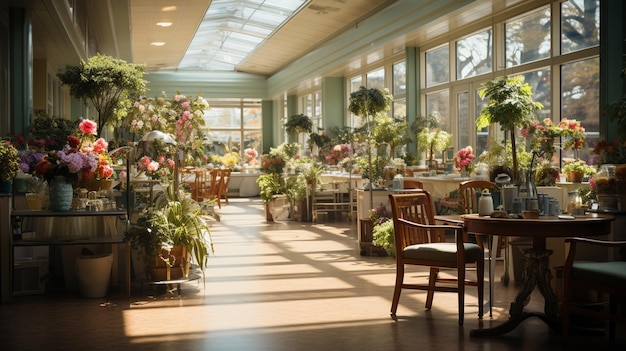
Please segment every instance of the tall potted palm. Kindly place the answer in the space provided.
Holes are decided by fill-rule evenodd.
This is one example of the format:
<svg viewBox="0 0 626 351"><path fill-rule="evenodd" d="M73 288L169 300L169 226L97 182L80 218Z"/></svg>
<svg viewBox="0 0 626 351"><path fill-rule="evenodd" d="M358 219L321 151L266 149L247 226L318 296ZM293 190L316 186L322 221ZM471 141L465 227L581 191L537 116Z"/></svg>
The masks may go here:
<svg viewBox="0 0 626 351"><path fill-rule="evenodd" d="M513 176L513 180L519 180L518 165L518 161L516 153L516 146L515 131L516 127L520 128L528 124L532 120L531 113L542 108L542 104L533 100L531 86L525 82L523 76L510 77L500 78L484 83L483 88L479 92L479 97L489 99L488 105L483 108L476 121L477 129L481 129L495 123L499 124L502 130L509 133L512 146Z"/></svg>

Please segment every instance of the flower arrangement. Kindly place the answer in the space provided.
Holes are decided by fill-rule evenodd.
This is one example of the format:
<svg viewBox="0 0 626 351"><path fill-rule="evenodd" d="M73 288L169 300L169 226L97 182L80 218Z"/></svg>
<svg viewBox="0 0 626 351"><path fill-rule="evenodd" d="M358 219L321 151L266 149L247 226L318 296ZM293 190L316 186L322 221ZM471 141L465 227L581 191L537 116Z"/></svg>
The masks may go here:
<svg viewBox="0 0 626 351"><path fill-rule="evenodd" d="M258 153L256 150L256 149L251 148L247 148L244 150L244 154L246 162L246 163L250 165L254 165L258 164L258 159L257 161Z"/></svg>
<svg viewBox="0 0 626 351"><path fill-rule="evenodd" d="M161 155L153 159L149 156L144 156L139 159L137 166L138 170L145 173L146 175L155 180L161 180L163 181L169 179L173 174L175 165L175 161L172 159Z"/></svg>
<svg viewBox="0 0 626 351"><path fill-rule="evenodd" d="M39 152L32 150L18 150L18 156L20 160L19 165L20 170L24 173L32 174L35 170L36 165L41 161L46 154L45 153Z"/></svg>
<svg viewBox="0 0 626 351"><path fill-rule="evenodd" d="M209 108L209 104L203 97L189 98L186 95L176 94L172 100L168 100L166 94L162 92L162 96L158 98L140 98L134 103L132 112L129 115L129 130L133 133L140 137L149 132L154 130L158 130L175 135L177 141L184 143L195 140L198 136L199 130L204 124L204 114Z"/></svg>
<svg viewBox="0 0 626 351"><path fill-rule="evenodd" d="M42 176L45 180L49 181L58 176L62 176L71 181L75 181L81 179L88 180L94 176L99 179L105 179L111 177L113 173L111 165L111 160L107 152L108 144L103 138L96 139L97 129L97 123L88 119L83 119L78 126L78 136L74 135L67 135L66 144L62 150L56 151L51 151L46 155L42 159L35 167L35 174Z"/></svg>
<svg viewBox="0 0 626 351"><path fill-rule="evenodd" d="M323 146L331 141L330 137L325 133L320 134L318 133L310 133L308 142L310 147L314 146L312 145L316 145L319 147L323 147Z"/></svg>
<svg viewBox="0 0 626 351"><path fill-rule="evenodd" d="M225 167L230 168L234 168L239 162L240 158L238 153L233 151L226 153L222 156L221 161L221 162Z"/></svg>
<svg viewBox="0 0 626 351"><path fill-rule="evenodd" d="M266 173L279 173L277 174L283 173L284 168L286 163L283 157L278 155L274 155L270 153L271 154L265 154L261 156L261 170Z"/></svg>
<svg viewBox="0 0 626 351"><path fill-rule="evenodd" d="M563 146L564 150L570 149L574 150L581 149L586 138L585 133L585 128L581 126L580 122L574 119L562 118L559 124L559 128L563 131L562 132L561 136L567 139Z"/></svg>
<svg viewBox="0 0 626 351"><path fill-rule="evenodd" d="M9 181L16 177L19 169L18 156L18 152L16 148L12 145L10 141L2 141L0 144L0 181Z"/></svg>
<svg viewBox="0 0 626 351"><path fill-rule="evenodd" d="M337 164L343 161L350 156L351 152L351 148L349 144L339 144L334 146L332 150L325 155L325 158L328 164L333 165Z"/></svg>
<svg viewBox="0 0 626 351"><path fill-rule="evenodd" d="M582 148L585 138L585 130L577 120L573 119L562 118L560 122L556 124L549 118L545 118L541 121L537 120L533 120L521 130L521 135L526 138L530 139L532 148L539 153L544 155L546 159L551 159L555 151L555 143L558 141L562 142L562 149L566 150L570 149L575 150Z"/></svg>
<svg viewBox="0 0 626 351"><path fill-rule="evenodd" d="M467 146L459 150L458 150L454 157L454 161L455 167L458 171L462 173L467 172L472 172L474 167L473 162L476 157L473 153L473 150L471 146Z"/></svg>

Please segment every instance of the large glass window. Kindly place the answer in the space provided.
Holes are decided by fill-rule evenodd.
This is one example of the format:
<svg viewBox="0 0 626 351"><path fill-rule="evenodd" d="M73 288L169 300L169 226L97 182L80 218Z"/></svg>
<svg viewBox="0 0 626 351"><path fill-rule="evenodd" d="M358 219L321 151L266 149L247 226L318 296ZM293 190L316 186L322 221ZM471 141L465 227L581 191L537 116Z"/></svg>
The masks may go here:
<svg viewBox="0 0 626 351"><path fill-rule="evenodd" d="M587 161L592 161L590 151L597 141L599 134L599 46L599 0L573 0L565 1L551 0L548 5L541 5L526 12L512 11L508 18L494 19L492 27L465 37L453 38L448 42L450 49L448 54L447 45L439 43L431 48L423 46L424 54L422 65L423 79L421 92L424 105L422 113L440 115L444 129L450 126L458 129L453 139L461 148L467 142L474 147L477 155L486 149L490 138L503 138L499 126L492 126L473 133L474 121L487 102L476 95L481 83L498 77L523 75L532 88L534 100L542 104L543 108L535 113L538 119L549 118L556 122L564 118L576 119L581 122L586 131L587 139L584 147L575 156L572 152L564 153L564 157L578 156ZM454 60L455 72L450 72L450 81L445 78L449 60ZM560 95L560 101L553 100ZM448 106L454 107L448 112Z"/></svg>
<svg viewBox="0 0 626 351"><path fill-rule="evenodd" d="M396 62L392 67L393 73L392 80L393 78L393 90L392 94L394 99L392 106L392 115L395 119L402 118L406 117L406 61Z"/></svg>
<svg viewBox="0 0 626 351"><path fill-rule="evenodd" d="M450 125L449 96L449 90L443 90L426 95L426 115L429 116L433 115L437 117L439 121L440 129L450 132L451 130Z"/></svg>
<svg viewBox="0 0 626 351"><path fill-rule="evenodd" d="M385 76L384 72L384 68L381 68L374 71L367 73L366 78L367 89L376 88L381 89L385 88L384 76Z"/></svg>
<svg viewBox="0 0 626 351"><path fill-rule="evenodd" d="M544 8L506 23L506 61L507 67L511 67L531 62L550 57L550 12L549 8Z"/></svg>
<svg viewBox="0 0 626 351"><path fill-rule="evenodd" d="M600 113L598 101L599 101L599 57L561 65L561 117L565 117L569 119L575 119L580 122L585 129L586 135L585 145L579 152L579 158L588 159L590 152L598 141L599 133L599 117ZM575 156L570 152L565 156Z"/></svg>
<svg viewBox="0 0 626 351"><path fill-rule="evenodd" d="M600 26L599 13L599 0L570 0L561 4L561 49L562 53L567 53L599 45L599 30Z"/></svg>
<svg viewBox="0 0 626 351"><path fill-rule="evenodd" d="M208 128L207 137L210 147L209 152L220 155L222 155L226 152L238 152L241 157L244 149L249 148L256 149L260 155L262 152L262 110L260 101L251 99L218 99L220 100L209 101L211 108L205 114L204 118L206 127Z"/></svg>
<svg viewBox="0 0 626 351"><path fill-rule="evenodd" d="M457 79L463 79L490 72L492 71L493 51L493 39L492 28L459 40L456 43L456 75Z"/></svg>
<svg viewBox="0 0 626 351"><path fill-rule="evenodd" d="M426 86L429 87L448 82L450 78L449 77L449 45L447 44L443 46L426 52L425 57L425 64L426 68L425 73Z"/></svg>

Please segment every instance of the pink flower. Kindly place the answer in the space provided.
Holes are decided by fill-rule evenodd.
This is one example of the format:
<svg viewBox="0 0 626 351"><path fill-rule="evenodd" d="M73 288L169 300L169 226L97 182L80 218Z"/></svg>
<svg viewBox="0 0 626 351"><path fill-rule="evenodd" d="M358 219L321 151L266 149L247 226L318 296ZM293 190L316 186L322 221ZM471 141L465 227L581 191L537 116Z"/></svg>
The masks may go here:
<svg viewBox="0 0 626 351"><path fill-rule="evenodd" d="M80 122L79 126L79 130L83 133L87 135L97 135L97 125L94 121L87 119L85 119Z"/></svg>

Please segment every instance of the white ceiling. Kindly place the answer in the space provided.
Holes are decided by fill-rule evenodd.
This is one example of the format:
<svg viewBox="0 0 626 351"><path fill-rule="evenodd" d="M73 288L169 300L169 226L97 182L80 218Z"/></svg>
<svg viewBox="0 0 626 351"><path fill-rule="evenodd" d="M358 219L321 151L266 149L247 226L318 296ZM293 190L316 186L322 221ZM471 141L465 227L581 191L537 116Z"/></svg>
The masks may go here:
<svg viewBox="0 0 626 351"><path fill-rule="evenodd" d="M276 32L253 51L235 68L236 71L270 76L294 60L312 50L346 28L354 25L384 7L396 1L394 0L310 0ZM148 71L178 69L190 42L200 25L205 13L210 6L210 1L192 0L173 2L169 0L130 0L133 63L146 63ZM171 21L173 26L162 28L155 24L160 21ZM172 11L163 11L163 7L176 4L176 9ZM155 41L165 42L164 46L157 47L149 44ZM213 65L209 61L205 68L210 70ZM233 7L239 1L233 0Z"/></svg>

